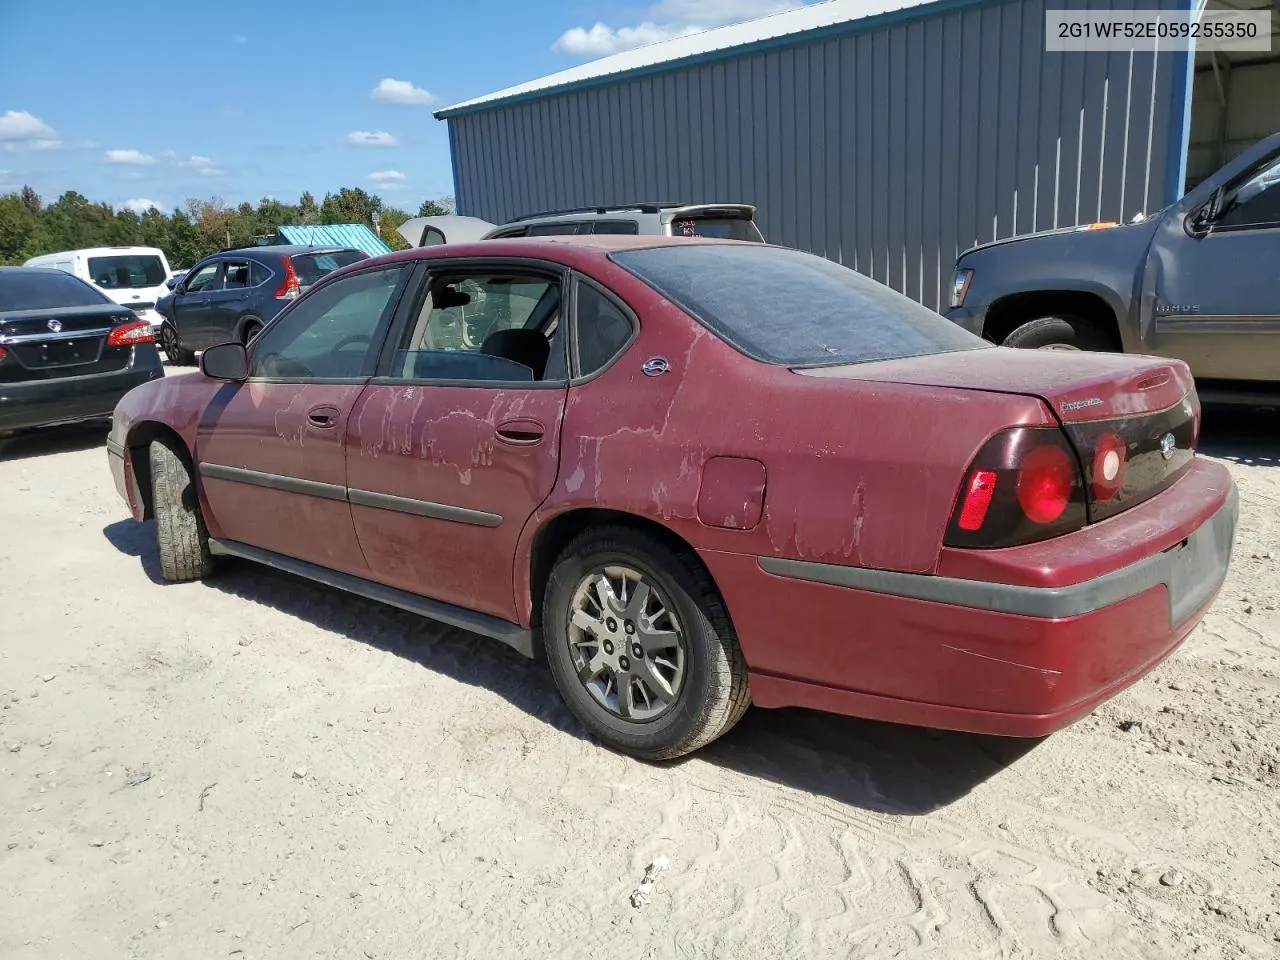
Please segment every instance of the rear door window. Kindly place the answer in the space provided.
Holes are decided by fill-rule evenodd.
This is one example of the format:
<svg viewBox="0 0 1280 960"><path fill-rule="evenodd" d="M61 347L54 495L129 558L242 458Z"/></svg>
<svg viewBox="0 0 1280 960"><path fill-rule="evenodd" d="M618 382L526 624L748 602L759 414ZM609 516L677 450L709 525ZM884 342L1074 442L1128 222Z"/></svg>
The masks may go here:
<svg viewBox="0 0 1280 960"><path fill-rule="evenodd" d="M251 279L251 269L249 261L236 261L226 261L223 284L223 289L242 289L252 286Z"/></svg>
<svg viewBox="0 0 1280 960"><path fill-rule="evenodd" d="M162 286L168 275L159 256L142 254L129 254L88 257L87 264L90 278L99 286L105 289L135 289Z"/></svg>
<svg viewBox="0 0 1280 960"><path fill-rule="evenodd" d="M528 230L528 236L542 236L573 235L590 232L590 222L575 221L573 222L555 222L531 225Z"/></svg>
<svg viewBox="0 0 1280 960"><path fill-rule="evenodd" d="M594 223L593 233L607 235L638 235L638 223L634 220L599 220Z"/></svg>

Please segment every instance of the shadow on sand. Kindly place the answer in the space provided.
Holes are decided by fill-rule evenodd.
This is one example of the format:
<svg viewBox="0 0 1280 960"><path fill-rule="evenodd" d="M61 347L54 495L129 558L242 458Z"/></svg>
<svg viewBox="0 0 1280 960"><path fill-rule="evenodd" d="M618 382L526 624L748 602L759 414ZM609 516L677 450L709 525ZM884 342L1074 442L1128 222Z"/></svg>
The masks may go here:
<svg viewBox="0 0 1280 960"><path fill-rule="evenodd" d="M1039 741L977 736L863 721L802 710L750 710L733 732L694 755L697 759L877 813L921 814L945 807L1034 748ZM572 735L587 739L586 733L563 705L545 663L527 660L499 643L249 563L223 559L206 586L324 627L459 681L491 690L518 708ZM161 584L153 524L123 520L104 528L104 537L123 554L138 559L150 580Z"/></svg>

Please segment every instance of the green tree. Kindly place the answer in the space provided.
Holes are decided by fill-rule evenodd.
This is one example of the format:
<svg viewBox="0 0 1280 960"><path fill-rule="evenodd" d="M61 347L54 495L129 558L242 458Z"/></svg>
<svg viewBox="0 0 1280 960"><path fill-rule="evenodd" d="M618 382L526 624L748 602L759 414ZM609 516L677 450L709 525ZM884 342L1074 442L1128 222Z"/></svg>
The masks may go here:
<svg viewBox="0 0 1280 960"><path fill-rule="evenodd" d="M358 187L353 188L345 187L339 190L337 194L327 194L320 207L320 224L337 224L348 223L361 224L372 227L373 215L381 210L382 206L381 200Z"/></svg>
<svg viewBox="0 0 1280 960"><path fill-rule="evenodd" d="M420 205L417 216L421 217L449 215L455 212L454 197L449 196L433 200L426 200Z"/></svg>
<svg viewBox="0 0 1280 960"><path fill-rule="evenodd" d="M410 218L409 212L396 208L388 207L380 211L378 236L394 250L407 249L409 245L398 232L397 228Z"/></svg>

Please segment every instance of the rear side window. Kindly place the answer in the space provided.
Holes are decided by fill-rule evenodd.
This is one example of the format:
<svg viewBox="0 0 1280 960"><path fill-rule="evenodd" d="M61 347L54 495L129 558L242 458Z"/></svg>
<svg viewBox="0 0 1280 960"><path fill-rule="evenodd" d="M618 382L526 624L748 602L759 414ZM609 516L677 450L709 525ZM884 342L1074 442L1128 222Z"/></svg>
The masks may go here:
<svg viewBox="0 0 1280 960"><path fill-rule="evenodd" d="M589 376L606 366L618 353L630 339L633 329L632 323L619 307L593 287L579 280L576 290L576 332L575 347L578 376Z"/></svg>
<svg viewBox="0 0 1280 960"><path fill-rule="evenodd" d="M251 285L255 287L263 284L270 278L271 274L268 268L264 265L256 261L251 261Z"/></svg>
<svg viewBox="0 0 1280 960"><path fill-rule="evenodd" d="M837 365L952 352L993 346L932 311L864 275L820 257L795 250L758 244L673 245L613 253L611 259L638 276L744 354L766 363L796 367Z"/></svg>
<svg viewBox="0 0 1280 960"><path fill-rule="evenodd" d="M87 264L90 278L103 289L134 289L161 286L167 278L167 273L161 259L156 255L135 254L88 257Z"/></svg>
<svg viewBox="0 0 1280 960"><path fill-rule="evenodd" d="M555 222L531 225L528 230L528 236L543 236L572 235L584 232L589 232L589 224L580 222Z"/></svg>
<svg viewBox="0 0 1280 960"><path fill-rule="evenodd" d="M638 223L634 220L597 220L594 225L594 234L619 235L638 235Z"/></svg>
<svg viewBox="0 0 1280 960"><path fill-rule="evenodd" d="M52 268L41 268L14 272L0 270L0 311L15 311L98 305L113 302L109 298L74 276Z"/></svg>
<svg viewBox="0 0 1280 960"><path fill-rule="evenodd" d="M300 285L307 286L315 283L328 274L340 268L365 259L365 255L357 250L310 254L298 254L291 257L295 272Z"/></svg>

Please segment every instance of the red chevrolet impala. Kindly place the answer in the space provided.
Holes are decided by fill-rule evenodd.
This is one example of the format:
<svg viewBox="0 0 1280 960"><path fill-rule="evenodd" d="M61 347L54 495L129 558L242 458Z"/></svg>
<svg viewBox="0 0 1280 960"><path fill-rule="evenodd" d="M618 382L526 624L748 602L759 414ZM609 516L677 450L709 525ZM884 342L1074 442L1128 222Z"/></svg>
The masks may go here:
<svg viewBox="0 0 1280 960"><path fill-rule="evenodd" d="M1225 468L1194 456L1201 409L1186 365L1158 358L997 348L879 284L820 257L762 244L666 238L575 237L432 247L365 261L332 274L274 319L248 347L227 342L203 353L200 372L140 385L119 403L107 448L116 484L138 521L155 518L161 569L170 581L206 577L218 556L245 558L499 639L529 656L546 656L563 697L588 729L608 745L646 758L678 757L725 733L749 706L800 706L897 722L1018 736L1042 736L1081 717L1168 656L1200 620L1224 580L1233 544L1238 496Z"/></svg>

